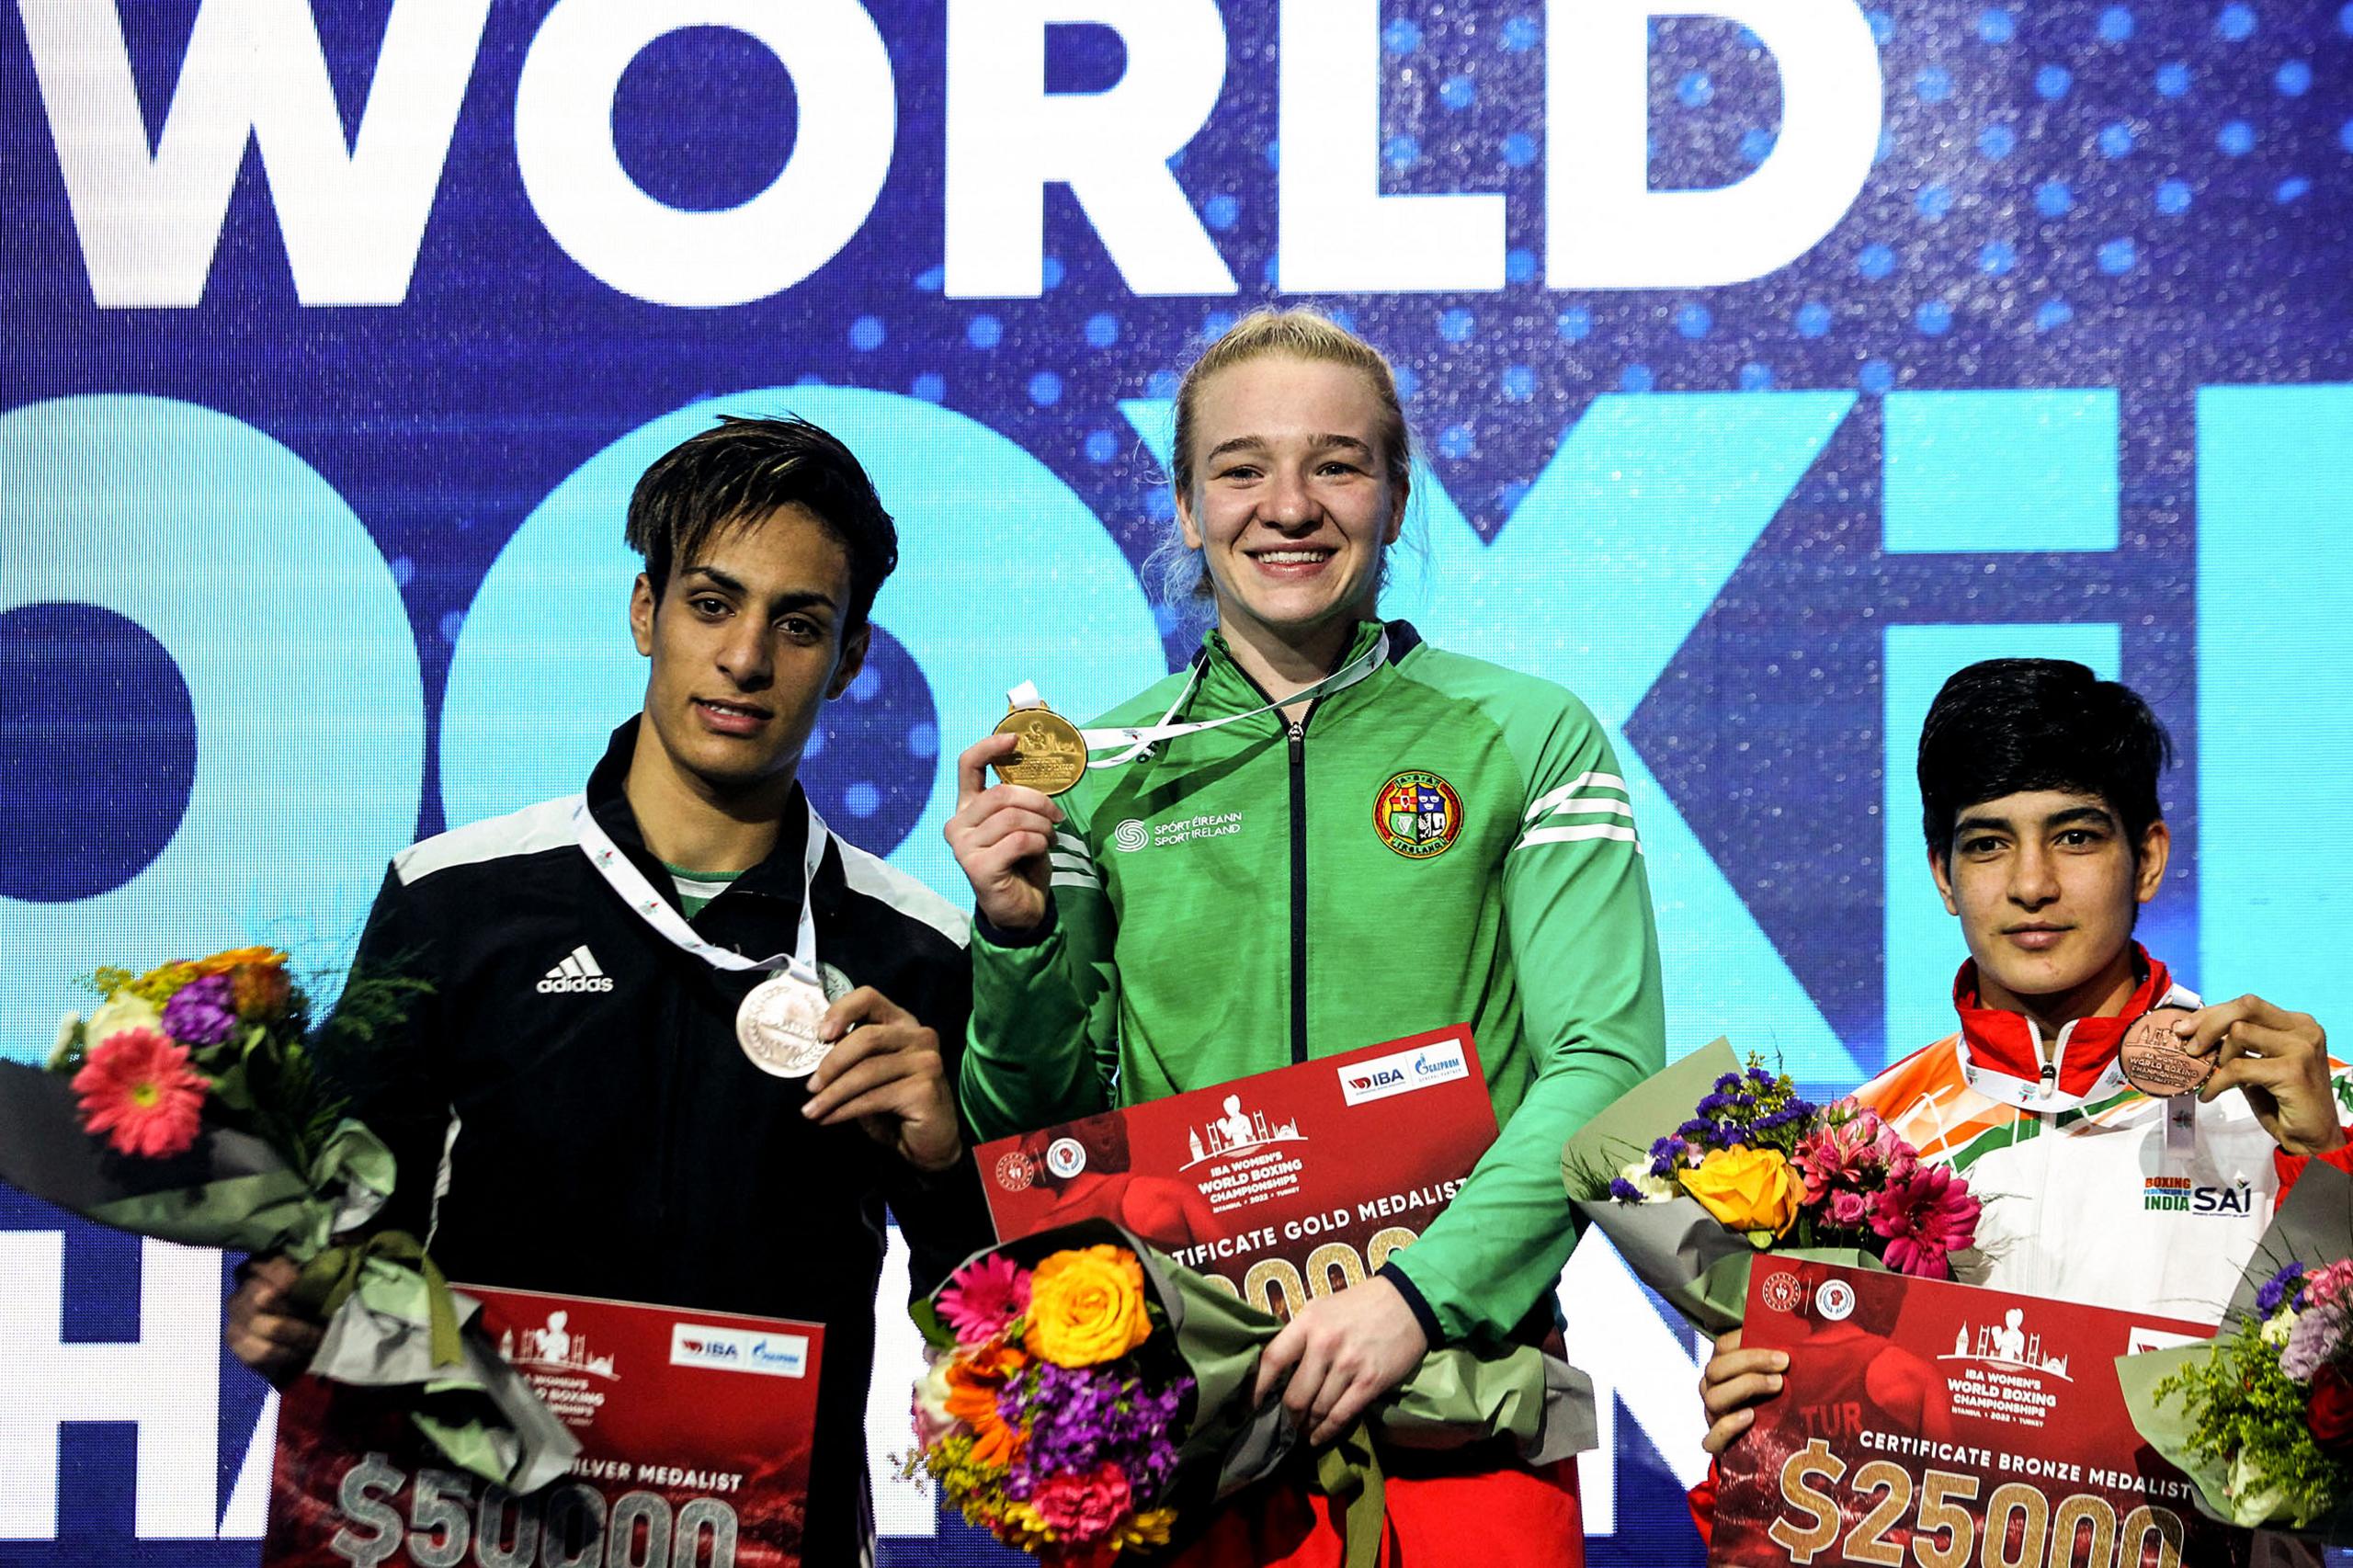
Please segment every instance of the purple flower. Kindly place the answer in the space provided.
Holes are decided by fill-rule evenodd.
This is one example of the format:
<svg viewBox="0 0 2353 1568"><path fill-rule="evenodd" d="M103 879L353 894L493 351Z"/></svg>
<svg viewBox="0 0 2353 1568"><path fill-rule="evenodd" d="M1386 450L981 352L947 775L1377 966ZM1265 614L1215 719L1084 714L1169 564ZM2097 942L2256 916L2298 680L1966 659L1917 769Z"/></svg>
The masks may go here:
<svg viewBox="0 0 2353 1568"><path fill-rule="evenodd" d="M1711 1093L1699 1100L1694 1108L1699 1118L1712 1118L1720 1114L1732 1103L1730 1097L1722 1093Z"/></svg>
<svg viewBox="0 0 2353 1568"><path fill-rule="evenodd" d="M2289 1263L2258 1290L2256 1304L2260 1317L2268 1318L2278 1311L2292 1291L2300 1296L2305 1267L2302 1261Z"/></svg>
<svg viewBox="0 0 2353 1568"><path fill-rule="evenodd" d="M1066 1368L1038 1362L999 1392L999 1411L1010 1424L1026 1424L1027 1441L1007 1471L1006 1494L1017 1500L1028 1498L1035 1487L1056 1475L1088 1473L1106 1463L1119 1467L1136 1496L1156 1498L1174 1474L1177 1452L1172 1437L1182 1404L1193 1387L1190 1378L1179 1378L1165 1388L1152 1389L1138 1379L1104 1367Z"/></svg>
<svg viewBox="0 0 2353 1568"><path fill-rule="evenodd" d="M1643 1202L1644 1196L1641 1189L1622 1176L1611 1181L1608 1190L1611 1197L1618 1201L1632 1203Z"/></svg>
<svg viewBox="0 0 2353 1568"><path fill-rule="evenodd" d="M2294 1323L2280 1358L2281 1371L2297 1382L2307 1382L2331 1358L2343 1337L2347 1324L2343 1311L2334 1306L2317 1306L2307 1309Z"/></svg>
<svg viewBox="0 0 2353 1568"><path fill-rule="evenodd" d="M196 979L179 989L165 1005L161 1019L165 1031L181 1045L210 1046L226 1039L237 1022L230 975L222 973Z"/></svg>

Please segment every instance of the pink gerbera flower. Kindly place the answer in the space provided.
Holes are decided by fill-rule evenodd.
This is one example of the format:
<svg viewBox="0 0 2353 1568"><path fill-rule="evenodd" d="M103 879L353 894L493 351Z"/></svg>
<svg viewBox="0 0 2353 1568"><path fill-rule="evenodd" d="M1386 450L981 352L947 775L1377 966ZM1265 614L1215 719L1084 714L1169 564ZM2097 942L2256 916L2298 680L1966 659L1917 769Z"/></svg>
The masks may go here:
<svg viewBox="0 0 2353 1568"><path fill-rule="evenodd" d="M165 1158L187 1151L198 1133L208 1081L188 1066L188 1051L155 1029L137 1027L112 1034L91 1050L86 1062L72 1080L88 1132L105 1135L119 1153Z"/></svg>
<svg viewBox="0 0 2353 1568"><path fill-rule="evenodd" d="M1971 1245L1981 1210L1980 1201L1969 1194L1965 1181L1946 1166L1914 1164L1908 1171L1891 1173L1888 1186L1878 1195L1870 1219L1872 1229L1888 1242L1882 1259L1892 1271L1928 1278L1951 1278L1949 1254Z"/></svg>
<svg viewBox="0 0 2353 1568"><path fill-rule="evenodd" d="M997 1335L1027 1310L1030 1296L1030 1275L1006 1256L993 1255L970 1263L956 1271L936 1299L936 1309L961 1345L981 1345Z"/></svg>

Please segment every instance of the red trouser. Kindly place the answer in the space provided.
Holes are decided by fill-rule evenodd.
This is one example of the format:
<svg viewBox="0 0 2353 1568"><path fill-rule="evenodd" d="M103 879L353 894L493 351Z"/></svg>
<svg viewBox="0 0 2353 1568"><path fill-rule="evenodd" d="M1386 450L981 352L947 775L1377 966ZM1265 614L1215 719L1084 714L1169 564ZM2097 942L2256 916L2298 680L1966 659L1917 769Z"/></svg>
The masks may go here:
<svg viewBox="0 0 2353 1568"><path fill-rule="evenodd" d="M1463 1474L1398 1474L1386 1477L1387 1526L1380 1559L1384 1568L1583 1568L1583 1536L1574 1459L1535 1471L1516 1468ZM1204 1535L1167 1562L1171 1568L1336 1568L1342 1563L1342 1539L1330 1517L1327 1499L1295 1485L1267 1484L1251 1490L1223 1507Z"/></svg>

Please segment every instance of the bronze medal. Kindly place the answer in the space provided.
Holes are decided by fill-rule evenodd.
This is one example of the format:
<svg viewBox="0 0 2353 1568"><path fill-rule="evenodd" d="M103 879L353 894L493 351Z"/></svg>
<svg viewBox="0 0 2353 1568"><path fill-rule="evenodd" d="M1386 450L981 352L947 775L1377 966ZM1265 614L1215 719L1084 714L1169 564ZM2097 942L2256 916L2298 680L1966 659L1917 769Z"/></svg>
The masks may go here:
<svg viewBox="0 0 2353 1568"><path fill-rule="evenodd" d="M832 1048L817 1037L817 1028L830 1004L822 986L786 972L770 976L746 994L739 1007L737 1026L738 1040L747 1057L761 1070L781 1078L801 1078L813 1074Z"/></svg>
<svg viewBox="0 0 2353 1568"><path fill-rule="evenodd" d="M1015 708L995 726L994 733L1015 733L1019 739L1019 748L1011 757L995 764L1000 778L1006 782L1038 790L1051 796L1067 791L1084 778L1087 765L1087 749L1081 731L1065 718L1042 706Z"/></svg>
<svg viewBox="0 0 2353 1568"><path fill-rule="evenodd" d="M2120 1064L2129 1084L2151 1097L2165 1098L2193 1092L2200 1088L2217 1067L2213 1056L2196 1056L2182 1048L2172 1025L2190 1014L2184 1008L2164 1008L2150 1011L2127 1028L2120 1050Z"/></svg>

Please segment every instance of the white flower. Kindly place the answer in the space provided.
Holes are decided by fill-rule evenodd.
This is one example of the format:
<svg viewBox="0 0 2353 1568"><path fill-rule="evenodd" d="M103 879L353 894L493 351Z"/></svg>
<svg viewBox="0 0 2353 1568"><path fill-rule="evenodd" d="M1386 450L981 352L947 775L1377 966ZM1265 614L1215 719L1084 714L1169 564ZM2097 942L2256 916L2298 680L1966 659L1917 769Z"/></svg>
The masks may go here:
<svg viewBox="0 0 2353 1568"><path fill-rule="evenodd" d="M2258 1331L2260 1339L2269 1345L2284 1346L2291 1335L2295 1323L2302 1314L2301 1310L2283 1305L2274 1315L2261 1324Z"/></svg>
<svg viewBox="0 0 2353 1568"><path fill-rule="evenodd" d="M941 1353L931 1360L923 1377L916 1381L913 1392L913 1415L917 1440L928 1446L959 1424L946 1410L946 1402L952 1390L946 1374L953 1358Z"/></svg>
<svg viewBox="0 0 2353 1568"><path fill-rule="evenodd" d="M1670 1177L1660 1176L1653 1174L1650 1161L1645 1159L1632 1162L1624 1166L1620 1173L1622 1178L1643 1193L1642 1202L1647 1203L1669 1201L1683 1195L1681 1185Z"/></svg>
<svg viewBox="0 0 2353 1568"><path fill-rule="evenodd" d="M85 1026L85 1040L93 1049L120 1031L143 1028L163 1032L160 1011L152 1004L126 990L119 990L91 1014Z"/></svg>
<svg viewBox="0 0 2353 1568"><path fill-rule="evenodd" d="M69 1010L61 1015L49 1062L51 1070L55 1071L72 1048L80 1041L83 1020L78 1013Z"/></svg>

